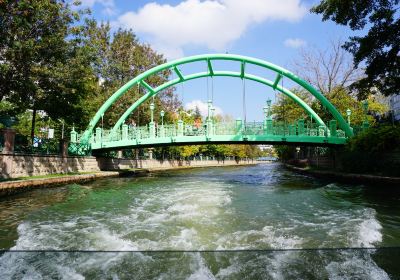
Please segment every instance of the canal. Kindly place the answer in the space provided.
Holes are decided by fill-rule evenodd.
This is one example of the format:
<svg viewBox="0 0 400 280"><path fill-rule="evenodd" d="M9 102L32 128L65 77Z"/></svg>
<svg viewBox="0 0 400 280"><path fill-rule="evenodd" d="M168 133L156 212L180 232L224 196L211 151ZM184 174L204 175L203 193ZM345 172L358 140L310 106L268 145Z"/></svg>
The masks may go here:
<svg viewBox="0 0 400 280"><path fill-rule="evenodd" d="M400 261L400 241L400 192L384 186L367 187L341 184L296 174L277 163L240 167L208 168L160 172L145 177L104 179L81 185L76 184L54 188L40 189L0 199L0 249L16 251L0 253L0 279L114 279L344 279L400 279Z"/></svg>

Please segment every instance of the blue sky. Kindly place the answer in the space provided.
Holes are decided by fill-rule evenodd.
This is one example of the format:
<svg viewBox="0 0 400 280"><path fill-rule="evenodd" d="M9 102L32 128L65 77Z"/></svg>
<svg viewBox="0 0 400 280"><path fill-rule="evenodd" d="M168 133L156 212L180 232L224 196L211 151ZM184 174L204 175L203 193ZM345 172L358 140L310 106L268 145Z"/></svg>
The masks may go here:
<svg viewBox="0 0 400 280"><path fill-rule="evenodd" d="M114 28L130 28L136 33L141 41L148 43L170 60L184 56L207 53L231 53L250 56L266 60L291 70L292 61L299 58L299 49L304 48L316 48L329 50L329 42L338 38L347 39L352 33L348 27L338 26L328 21L322 23L320 15L310 14L309 9L319 1L305 0L210 0L206 1L194 0L168 0L156 1L134 0L130 1L118 0L81 0L83 5L91 8L96 19L110 22ZM213 78L214 104L225 114L230 115L234 118L243 117L242 102L242 84L240 80L231 78ZM247 81L246 86L246 116L248 121L262 120L262 108L267 98L274 100L275 94L272 89ZM177 93L185 104L193 102L201 106L207 100L207 79L202 79L188 82L183 86L177 86ZM218 67L229 67L223 70L234 70L235 65L226 64ZM198 65L190 69L183 69L189 72L206 66ZM283 80L285 86L290 87L289 81ZM208 83L211 88L211 79ZM212 93L210 88L208 94Z"/></svg>

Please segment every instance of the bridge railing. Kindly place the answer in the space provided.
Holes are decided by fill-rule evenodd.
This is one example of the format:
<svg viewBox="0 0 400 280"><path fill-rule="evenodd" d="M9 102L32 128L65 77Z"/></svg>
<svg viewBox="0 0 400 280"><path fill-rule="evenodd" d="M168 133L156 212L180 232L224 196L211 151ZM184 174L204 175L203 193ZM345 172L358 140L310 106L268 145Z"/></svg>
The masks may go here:
<svg viewBox="0 0 400 280"><path fill-rule="evenodd" d="M329 137L346 138L344 131L336 128L335 123L332 123L330 128L316 124L310 124L304 125L304 121L294 124L288 124L276 122L249 122L245 124L236 122L210 123L198 126L189 124L185 124L182 122L175 124L159 125L152 129L150 125L137 127L131 126L125 126L113 133L109 130L97 128L95 132L90 139L90 143L94 143L120 141L127 141L156 138L188 136L247 135L263 135L286 136L297 136L302 137L306 136L315 137ZM78 133L77 142L81 139Z"/></svg>
<svg viewBox="0 0 400 280"><path fill-rule="evenodd" d="M214 125L213 135L234 135L238 133L238 130L235 124L236 123L218 123Z"/></svg>

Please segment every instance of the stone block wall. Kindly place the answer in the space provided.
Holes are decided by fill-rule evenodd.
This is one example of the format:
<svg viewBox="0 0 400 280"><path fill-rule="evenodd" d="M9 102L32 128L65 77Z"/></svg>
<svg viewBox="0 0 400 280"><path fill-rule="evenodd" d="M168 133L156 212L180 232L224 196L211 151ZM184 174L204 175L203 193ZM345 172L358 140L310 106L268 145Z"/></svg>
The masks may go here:
<svg viewBox="0 0 400 280"><path fill-rule="evenodd" d="M152 170L163 169L171 169L183 167L195 167L228 166L244 164L251 164L253 161L242 161L228 160L224 161L212 160L196 160L192 161L180 160L167 160L161 161L153 159L151 160L136 160L112 158L78 157L44 156L32 155L0 155L0 177L4 179L13 178L36 176L67 173L92 172L140 168Z"/></svg>
<svg viewBox="0 0 400 280"><path fill-rule="evenodd" d="M142 160L110 158L105 158L100 160L100 165L102 170L109 170L130 169L134 168L153 169L170 169L182 167L191 167L224 166L228 166L244 164L249 164L253 162L251 161L220 160L194 160L190 161L186 160L149 160Z"/></svg>
<svg viewBox="0 0 400 280"><path fill-rule="evenodd" d="M13 178L35 176L64 173L85 172L101 171L97 160L95 157L69 157L49 156L27 155L0 155L0 173L2 178Z"/></svg>

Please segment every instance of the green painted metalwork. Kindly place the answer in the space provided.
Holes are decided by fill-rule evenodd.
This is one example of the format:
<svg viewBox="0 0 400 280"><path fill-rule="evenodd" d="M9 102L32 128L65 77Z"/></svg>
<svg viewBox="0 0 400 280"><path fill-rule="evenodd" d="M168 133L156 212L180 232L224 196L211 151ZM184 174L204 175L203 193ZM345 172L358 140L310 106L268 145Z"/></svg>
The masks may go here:
<svg viewBox="0 0 400 280"><path fill-rule="evenodd" d="M278 84L282 78L282 75L280 74L278 74L274 82L272 87L274 88L272 89L276 89Z"/></svg>
<svg viewBox="0 0 400 280"><path fill-rule="evenodd" d="M113 129L113 134L119 128L132 111L149 98L153 96L164 89L179 83L193 79L211 76L226 76L243 78L259 82L274 88L274 85L277 79L276 89L287 95L291 98L307 111L320 125L325 125L316 113L302 100L288 90L278 86L279 81L278 78L273 82L256 76L245 73L245 64L251 64L266 68L275 72L280 76L288 78L304 88L323 104L338 122L339 126L345 133L349 137L353 135L352 130L341 115L331 103L320 93L308 83L289 71L283 68L263 60L244 56L229 54L207 54L188 57L169 62L155 67L139 75L127 83L112 95L101 107L89 124L87 129L82 137L81 141L88 142L94 128L103 115L116 100L118 100L125 92L138 83L147 89L148 93L139 98L125 113L116 124ZM179 78L165 83L155 89L143 81L150 76L171 68L176 72ZM199 61L205 61L208 65L208 71L204 73L199 73L185 76L176 68L180 65ZM241 73L223 71L213 71L212 64L212 60L226 60L237 61L241 63Z"/></svg>
<svg viewBox="0 0 400 280"><path fill-rule="evenodd" d="M125 148L131 147L131 148L148 146L190 144L223 143L241 143L245 142L254 143L262 143L299 144L303 143L321 145L343 145L347 139L343 130L336 130L336 119L330 122L331 135L327 135L325 127L321 127L316 124L310 127L305 127L304 120L300 120L295 124L286 125L273 122L269 123L249 123L243 124L242 120L238 120L230 123L212 123L212 125L207 124L202 127L197 127L191 124L185 124L180 119L177 124L157 126L153 132L151 126L136 127L124 125L122 129L116 133L109 130L96 129L96 134L91 138L90 145L93 150L102 149Z"/></svg>
<svg viewBox="0 0 400 280"><path fill-rule="evenodd" d="M175 79L164 84L154 89L155 93L149 92L144 95L131 105L120 118L114 126L113 131L116 131L124 122L135 109L139 107L142 103L146 101L157 93L160 92L165 89L180 83L181 82L179 79ZM323 121L310 106L292 92L289 90L280 86L277 86L276 89L286 95L294 101L301 107L321 125L325 125ZM271 87L273 86L273 82L269 80L253 75L248 74L244 74L244 79L252 80ZM230 77L241 78L241 73L237 72L223 71L217 71L213 72L213 76L223 76ZM206 72L203 72L194 74L187 75L184 80L187 81L200 78L208 77L210 73Z"/></svg>
<svg viewBox="0 0 400 280"><path fill-rule="evenodd" d="M353 135L352 129L332 104L320 93L310 85L287 70L262 60L242 56L225 54L217 54L215 55L203 55L190 57L166 63L153 68L137 76L122 87L107 100L92 119L87 130L82 135L78 135L73 129L71 133L71 144L68 150L72 153L81 155L89 153L91 150L130 147L141 147L163 145L171 145L213 143L241 143L245 142L258 143L288 143L299 144L304 143L320 145L343 145L349 137ZM154 104L150 105L152 112L150 125L143 127L128 127L124 122L134 110L144 102L167 88L183 82L210 76L223 76L251 80L268 86L286 95L306 111L316 123L306 128L304 120L299 120L296 124L284 125L274 122L270 115L270 99L264 108L265 118L262 123L244 123L239 119L232 123L216 123L212 121L213 110L211 101L209 101L209 116L204 127L195 127L180 120L177 124L169 125L164 125L163 120L161 127L156 127L153 118ZM110 106L128 90L136 84L145 88L147 92L132 104L119 119L111 130L103 130L98 126L94 134L93 132L95 126ZM278 84L283 77L287 77L311 93L330 111L334 118L329 123L329 128L321 119L304 101L292 92ZM154 87L145 82L145 79L167 69L173 70L177 75L176 79L168 81L161 85ZM246 64L251 64L259 66L275 71L277 75L274 81L246 73ZM212 64L213 60L232 60L240 63L240 72L224 71L214 71ZM184 75L177 66L197 61L204 61L207 66L207 71L188 75Z"/></svg>

